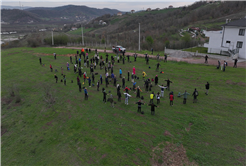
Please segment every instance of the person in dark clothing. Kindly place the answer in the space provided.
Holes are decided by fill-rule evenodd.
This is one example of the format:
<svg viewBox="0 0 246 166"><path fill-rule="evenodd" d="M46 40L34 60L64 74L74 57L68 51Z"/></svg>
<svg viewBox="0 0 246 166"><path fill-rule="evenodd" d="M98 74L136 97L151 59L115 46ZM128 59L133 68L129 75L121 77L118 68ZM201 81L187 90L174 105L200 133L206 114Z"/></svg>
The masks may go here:
<svg viewBox="0 0 246 166"><path fill-rule="evenodd" d="M167 89L169 92L170 88L170 83L171 83L173 82L169 80L169 77L168 80L164 80L167 82Z"/></svg>
<svg viewBox="0 0 246 166"><path fill-rule="evenodd" d="M72 57L70 55L70 59L71 65L73 62L72 61Z"/></svg>
<svg viewBox="0 0 246 166"><path fill-rule="evenodd" d="M107 88L109 83L108 81L108 77L105 78L106 86Z"/></svg>
<svg viewBox="0 0 246 166"><path fill-rule="evenodd" d="M92 80L93 84L94 82L95 77L93 73L92 74Z"/></svg>
<svg viewBox="0 0 246 166"><path fill-rule="evenodd" d="M89 86L90 88L91 86L91 81L90 77L86 80L88 80Z"/></svg>
<svg viewBox="0 0 246 166"><path fill-rule="evenodd" d="M159 92L158 92L156 96L157 100L157 104L161 103L160 102L160 98L161 96Z"/></svg>
<svg viewBox="0 0 246 166"><path fill-rule="evenodd" d="M113 72L113 65L111 68L111 75Z"/></svg>
<svg viewBox="0 0 246 166"><path fill-rule="evenodd" d="M135 52L134 56L134 60L136 63L137 54Z"/></svg>
<svg viewBox="0 0 246 166"><path fill-rule="evenodd" d="M63 78L64 76L63 80L65 87L66 85L66 76L64 74Z"/></svg>
<svg viewBox="0 0 246 166"><path fill-rule="evenodd" d="M100 75L100 81L102 85L103 80L102 75Z"/></svg>
<svg viewBox="0 0 246 166"><path fill-rule="evenodd" d="M158 106L157 106L153 103L148 105L151 106L151 115L154 115L155 113L155 107L160 107Z"/></svg>
<svg viewBox="0 0 246 166"><path fill-rule="evenodd" d="M78 56L79 52L77 49L77 54Z"/></svg>
<svg viewBox="0 0 246 166"><path fill-rule="evenodd" d="M205 58L205 62L203 63L208 63L207 58L208 60L208 56L206 54Z"/></svg>
<svg viewBox="0 0 246 166"><path fill-rule="evenodd" d="M146 64L149 64L149 56L147 56L146 60Z"/></svg>
<svg viewBox="0 0 246 166"><path fill-rule="evenodd" d="M148 91L149 86L149 82L147 78L145 81L145 91Z"/></svg>
<svg viewBox="0 0 246 166"><path fill-rule="evenodd" d="M151 48L152 56L153 54L153 48Z"/></svg>
<svg viewBox="0 0 246 166"><path fill-rule="evenodd" d="M122 88L125 88L125 77L123 77L122 80Z"/></svg>
<svg viewBox="0 0 246 166"><path fill-rule="evenodd" d="M40 56L39 61L40 61L40 65L42 65L42 61Z"/></svg>
<svg viewBox="0 0 246 166"><path fill-rule="evenodd" d="M84 89L85 96L85 100L88 100L88 95L87 88Z"/></svg>
<svg viewBox="0 0 246 166"><path fill-rule="evenodd" d="M152 86L153 88L151 81L149 84L149 91L151 91Z"/></svg>
<svg viewBox="0 0 246 166"><path fill-rule="evenodd" d="M98 79L97 86L97 91L99 91L99 88L100 84Z"/></svg>
<svg viewBox="0 0 246 166"><path fill-rule="evenodd" d="M79 87L79 92L81 92L81 83L80 81L78 85Z"/></svg>
<svg viewBox="0 0 246 166"><path fill-rule="evenodd" d="M160 56L158 52L157 57L157 61L159 61L159 58Z"/></svg>
<svg viewBox="0 0 246 166"><path fill-rule="evenodd" d="M155 85L159 84L158 83L158 76L156 74L155 81Z"/></svg>
<svg viewBox="0 0 246 166"><path fill-rule="evenodd" d="M56 84L58 80L58 77L55 75L57 74L54 74L54 78L56 79Z"/></svg>
<svg viewBox="0 0 246 166"><path fill-rule="evenodd" d="M226 61L224 61L223 68L223 72L225 72L226 65Z"/></svg>
<svg viewBox="0 0 246 166"><path fill-rule="evenodd" d="M130 55L127 55L128 63L130 59Z"/></svg>
<svg viewBox="0 0 246 166"><path fill-rule="evenodd" d="M143 105L145 104L140 101L142 100L140 100L134 104L138 104L138 108L137 112L141 113L141 105Z"/></svg>
<svg viewBox="0 0 246 166"><path fill-rule="evenodd" d="M123 64L125 64L125 57L123 57L123 58L122 61L123 59Z"/></svg>
<svg viewBox="0 0 246 166"><path fill-rule="evenodd" d="M121 95L120 90L117 94L118 98L118 101L121 102Z"/></svg>
<svg viewBox="0 0 246 166"><path fill-rule="evenodd" d="M116 88L116 84L117 78L116 80L116 76L115 74L113 81L114 79L114 85Z"/></svg>
<svg viewBox="0 0 246 166"><path fill-rule="evenodd" d="M140 98L140 90L142 93L142 91L139 86L135 89L137 89L137 94L136 98Z"/></svg>
<svg viewBox="0 0 246 166"><path fill-rule="evenodd" d="M193 97L194 95L193 103L197 102L198 90L197 92L196 87L192 95Z"/></svg>
<svg viewBox="0 0 246 166"><path fill-rule="evenodd" d="M208 95L209 87L210 89L210 85L207 81L207 84L205 84L206 92L205 94Z"/></svg>
<svg viewBox="0 0 246 166"><path fill-rule="evenodd" d="M221 68L220 67L220 61L218 59L218 64L217 69Z"/></svg>
<svg viewBox="0 0 246 166"><path fill-rule="evenodd" d="M161 66L159 62L155 65L157 66L156 71L159 71L159 66Z"/></svg>
<svg viewBox="0 0 246 166"><path fill-rule="evenodd" d="M167 55L165 53L164 57L165 56L164 62L167 62Z"/></svg>
<svg viewBox="0 0 246 166"><path fill-rule="evenodd" d="M77 75L77 85L79 85L80 81L79 77Z"/></svg>
<svg viewBox="0 0 246 166"><path fill-rule="evenodd" d="M55 60L56 58L56 53L53 53L54 57Z"/></svg>
<svg viewBox="0 0 246 166"><path fill-rule="evenodd" d="M128 80L129 82L130 73L128 70Z"/></svg>
<svg viewBox="0 0 246 166"><path fill-rule="evenodd" d="M79 75L81 78L82 74L81 68L78 68Z"/></svg>
<svg viewBox="0 0 246 166"><path fill-rule="evenodd" d="M234 60L234 64L233 68L237 68L237 63L238 59L236 59Z"/></svg>

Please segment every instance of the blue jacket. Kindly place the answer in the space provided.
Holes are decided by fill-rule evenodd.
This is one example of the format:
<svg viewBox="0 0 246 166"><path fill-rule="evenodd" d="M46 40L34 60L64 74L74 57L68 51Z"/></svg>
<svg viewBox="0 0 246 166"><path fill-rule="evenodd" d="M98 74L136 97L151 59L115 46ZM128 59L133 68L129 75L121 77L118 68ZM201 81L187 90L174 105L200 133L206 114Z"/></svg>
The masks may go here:
<svg viewBox="0 0 246 166"><path fill-rule="evenodd" d="M122 74L122 70L120 68L119 73Z"/></svg>
<svg viewBox="0 0 246 166"><path fill-rule="evenodd" d="M114 74L112 72L111 77L112 78L114 78Z"/></svg>
<svg viewBox="0 0 246 166"><path fill-rule="evenodd" d="M87 94L87 89L84 89L84 93Z"/></svg>
<svg viewBox="0 0 246 166"><path fill-rule="evenodd" d="M87 79L90 84L91 80L90 77L89 79Z"/></svg>

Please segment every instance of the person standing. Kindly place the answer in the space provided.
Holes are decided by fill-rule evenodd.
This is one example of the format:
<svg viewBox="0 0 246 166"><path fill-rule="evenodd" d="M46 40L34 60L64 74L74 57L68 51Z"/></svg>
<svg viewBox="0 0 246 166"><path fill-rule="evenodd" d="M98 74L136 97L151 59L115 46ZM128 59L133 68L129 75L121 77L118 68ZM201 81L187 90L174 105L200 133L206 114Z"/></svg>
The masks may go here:
<svg viewBox="0 0 246 166"><path fill-rule="evenodd" d="M64 76L63 80L65 87L66 85L66 76L64 74L63 78Z"/></svg>
<svg viewBox="0 0 246 166"><path fill-rule="evenodd" d="M79 92L81 92L81 83L80 81L78 85L79 87Z"/></svg>
<svg viewBox="0 0 246 166"><path fill-rule="evenodd" d="M39 61L40 61L40 65L42 65L42 61L40 56Z"/></svg>
<svg viewBox="0 0 246 166"><path fill-rule="evenodd" d="M125 64L125 57L123 55L123 59L121 60L123 60L123 64Z"/></svg>
<svg viewBox="0 0 246 166"><path fill-rule="evenodd" d="M114 105L113 96L111 92L110 90L108 95L110 96L108 99L108 100L111 104L111 105L114 109Z"/></svg>
<svg viewBox="0 0 246 166"><path fill-rule="evenodd" d="M93 73L92 74L92 80L93 84L94 82L95 77Z"/></svg>
<svg viewBox="0 0 246 166"><path fill-rule="evenodd" d="M233 68L237 68L237 63L238 59L236 59L234 60L234 64Z"/></svg>
<svg viewBox="0 0 246 166"><path fill-rule="evenodd" d="M133 82L133 91L135 91L136 87L136 82Z"/></svg>
<svg viewBox="0 0 246 166"><path fill-rule="evenodd" d="M155 65L157 66L156 71L159 71L159 66L161 66L159 62Z"/></svg>
<svg viewBox="0 0 246 166"><path fill-rule="evenodd" d="M225 72L226 65L226 61L224 61L223 68L223 72Z"/></svg>
<svg viewBox="0 0 246 166"><path fill-rule="evenodd" d="M122 80L122 88L125 88L125 77L123 77Z"/></svg>
<svg viewBox="0 0 246 166"><path fill-rule="evenodd" d="M90 77L86 80L88 80L89 86L90 88L91 86L91 81Z"/></svg>
<svg viewBox="0 0 246 166"><path fill-rule="evenodd" d="M154 92L153 91L150 95L150 103L153 103L153 100L155 96Z"/></svg>
<svg viewBox="0 0 246 166"><path fill-rule="evenodd" d="M130 56L131 55L127 55L128 63L130 60L130 58L129 60Z"/></svg>
<svg viewBox="0 0 246 166"><path fill-rule="evenodd" d="M157 61L159 61L159 58L160 56L158 52L157 57Z"/></svg>
<svg viewBox="0 0 246 166"><path fill-rule="evenodd" d="M56 79L56 84L58 80L58 77L55 75L57 74L54 74L54 78Z"/></svg>
<svg viewBox="0 0 246 166"><path fill-rule="evenodd" d="M109 80L108 82L108 77L105 77L106 88L107 86L108 88Z"/></svg>
<svg viewBox="0 0 246 166"><path fill-rule="evenodd" d="M138 104L138 108L137 112L142 113L141 109L141 105L143 105L145 104L140 101L142 100L140 100L134 104Z"/></svg>
<svg viewBox="0 0 246 166"><path fill-rule="evenodd" d="M152 87L153 87L151 82L149 82L149 90L150 92Z"/></svg>
<svg viewBox="0 0 246 166"><path fill-rule="evenodd" d="M155 107L160 107L158 106L157 106L153 103L148 105L151 106L151 115L154 115L155 113Z"/></svg>
<svg viewBox="0 0 246 166"><path fill-rule="evenodd" d="M67 70L69 70L69 63L67 61Z"/></svg>
<svg viewBox="0 0 246 166"><path fill-rule="evenodd" d="M87 88L85 88L84 91L85 96L85 100L88 100L88 95Z"/></svg>
<svg viewBox="0 0 246 166"><path fill-rule="evenodd" d="M136 63L137 54L135 52L134 56L134 60Z"/></svg>
<svg viewBox="0 0 246 166"><path fill-rule="evenodd" d="M116 86L116 81L117 83L116 74L113 79L114 83L115 88Z"/></svg>
<svg viewBox="0 0 246 166"><path fill-rule="evenodd" d="M131 78L131 82L134 83L134 74L132 72Z"/></svg>
<svg viewBox="0 0 246 166"><path fill-rule="evenodd" d="M136 75L136 70L134 65L133 68L133 74Z"/></svg>
<svg viewBox="0 0 246 166"><path fill-rule="evenodd" d="M56 58L56 53L53 53L54 57L55 60Z"/></svg>
<svg viewBox="0 0 246 166"><path fill-rule="evenodd" d="M61 67L61 75L63 75L63 67Z"/></svg>
<svg viewBox="0 0 246 166"><path fill-rule="evenodd" d="M119 71L120 75L120 78L122 78L122 71L120 67Z"/></svg>
<svg viewBox="0 0 246 166"><path fill-rule="evenodd" d="M85 83L86 80L86 75L85 71L83 75L84 81Z"/></svg>
<svg viewBox="0 0 246 166"><path fill-rule="evenodd" d="M171 83L173 82L169 80L169 77L168 80L164 80L167 82L167 89L169 92L170 88L170 83Z"/></svg>
<svg viewBox="0 0 246 166"><path fill-rule="evenodd" d="M197 92L196 87L192 95L193 97L194 95L193 103L197 102L198 90Z"/></svg>
<svg viewBox="0 0 246 166"><path fill-rule="evenodd" d="M125 104L128 105L128 101L131 96L132 95L127 94L129 93L128 92L124 93L125 97Z"/></svg>
<svg viewBox="0 0 246 166"><path fill-rule="evenodd" d="M217 69L221 68L220 67L220 61L218 59L218 64Z"/></svg>
<svg viewBox="0 0 246 166"><path fill-rule="evenodd" d="M79 77L77 75L77 85L79 85L80 81Z"/></svg>
<svg viewBox="0 0 246 166"><path fill-rule="evenodd" d="M173 106L173 102L174 98L173 93L170 93L169 96L170 102L170 106Z"/></svg>
<svg viewBox="0 0 246 166"><path fill-rule="evenodd" d="M105 88L103 91L103 102L106 103L106 96L107 94Z"/></svg>
<svg viewBox="0 0 246 166"><path fill-rule="evenodd" d="M121 95L120 91L117 92L118 100L120 103L121 101Z"/></svg>
<svg viewBox="0 0 246 166"><path fill-rule="evenodd" d="M53 71L53 69L51 64L50 63L50 69L52 73Z"/></svg>
<svg viewBox="0 0 246 166"><path fill-rule="evenodd" d="M207 58L208 60L208 56L206 54L205 59L205 63L208 63Z"/></svg>
<svg viewBox="0 0 246 166"><path fill-rule="evenodd" d="M130 92L130 89L126 86L127 87L123 90L126 91L127 94L129 90Z"/></svg>
<svg viewBox="0 0 246 166"><path fill-rule="evenodd" d="M165 53L164 57L165 56L164 62L167 62L167 55Z"/></svg>
<svg viewBox="0 0 246 166"><path fill-rule="evenodd" d="M158 83L158 76L156 74L155 81L155 85L159 84Z"/></svg>
<svg viewBox="0 0 246 166"><path fill-rule="evenodd" d="M188 96L189 95L190 95L185 89L185 91L182 95L181 93L181 97L183 94L183 100L184 98L183 103L183 104L187 104L186 103Z"/></svg>
<svg viewBox="0 0 246 166"><path fill-rule="evenodd" d="M146 63L147 64L149 64L149 56L147 56Z"/></svg>
<svg viewBox="0 0 246 166"><path fill-rule="evenodd" d="M152 56L153 54L153 48L151 48Z"/></svg>
<svg viewBox="0 0 246 166"><path fill-rule="evenodd" d="M161 89L161 96L163 99L164 95L164 89L168 87L164 87L162 84L162 86L158 85Z"/></svg>
<svg viewBox="0 0 246 166"><path fill-rule="evenodd" d="M149 82L147 78L145 81L145 91L148 91L149 86Z"/></svg>
<svg viewBox="0 0 246 166"><path fill-rule="evenodd" d="M158 92L156 96L157 100L157 104L161 103L160 102L160 93Z"/></svg>
<svg viewBox="0 0 246 166"><path fill-rule="evenodd" d="M210 89L210 85L207 81L207 84L205 84L206 92L205 94L208 95L209 87Z"/></svg>
<svg viewBox="0 0 246 166"><path fill-rule="evenodd" d="M137 89L137 94L136 98L140 98L140 90L142 93L142 91L139 86L135 89Z"/></svg>
<svg viewBox="0 0 246 166"><path fill-rule="evenodd" d="M142 72L143 78L143 80L145 80L145 76L147 76L147 73L146 75L145 71Z"/></svg>

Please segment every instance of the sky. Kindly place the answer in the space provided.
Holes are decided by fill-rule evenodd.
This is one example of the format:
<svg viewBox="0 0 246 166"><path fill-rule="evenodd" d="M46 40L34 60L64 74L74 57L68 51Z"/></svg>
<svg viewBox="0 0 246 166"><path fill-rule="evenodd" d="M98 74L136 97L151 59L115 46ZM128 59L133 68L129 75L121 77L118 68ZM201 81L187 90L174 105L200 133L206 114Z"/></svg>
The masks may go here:
<svg viewBox="0 0 246 166"><path fill-rule="evenodd" d="M43 1L37 0L30 0L18 1L4 0L0 0L2 1L2 5L11 6L19 6L20 2L22 4L20 5L31 7L54 7L68 5L72 4L73 5L84 5L89 7L98 8L100 9L105 8L116 9L122 11L127 11L134 10L136 11L141 10L145 10L148 8L153 8L151 9L160 8L162 9L171 5L174 7L185 6L190 5L196 1L194 0L153 0L155 1L147 0L133 0L135 1L129 0L120 1L118 0L110 0L106 1L100 0L89 0L91 1L85 0L87 1L79 0L73 0L69 1L61 0L41 0Z"/></svg>

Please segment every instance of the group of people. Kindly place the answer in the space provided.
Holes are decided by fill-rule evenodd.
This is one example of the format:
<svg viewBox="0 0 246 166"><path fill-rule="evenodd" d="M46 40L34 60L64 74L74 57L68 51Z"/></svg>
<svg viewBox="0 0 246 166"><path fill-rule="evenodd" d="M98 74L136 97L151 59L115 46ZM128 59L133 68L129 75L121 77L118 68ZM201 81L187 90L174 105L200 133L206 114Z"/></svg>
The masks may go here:
<svg viewBox="0 0 246 166"><path fill-rule="evenodd" d="M129 92L132 91L136 94L136 98L139 98L139 102L134 103L138 105L138 112L145 113L141 109L141 105L146 104L143 102L144 98L140 93L142 92L141 88L137 84L136 80L140 81L138 76L136 74L136 69L134 65L130 77L130 71L126 72L128 77L127 80L129 81L131 80L132 87L126 87L126 81L125 77L123 76L123 72L121 68L119 70L119 77L123 83L120 86L119 82L117 85L117 78L113 71L114 67L115 59L111 54L110 62L108 59L109 55L107 53L105 62L103 58L98 56L97 50L95 50L95 56L89 59L88 52L90 52L90 49L81 49L81 52L77 51L77 54L75 55L74 72L76 75L78 72L77 80L77 84L79 88L80 93L82 89L82 85L85 85L87 80L90 88L92 82L94 87L95 80L95 76L99 73L95 72L97 64L100 64L100 70L104 68L105 70L105 84L107 88L111 81L116 88L118 98L118 102L121 102L121 98L123 94L125 98L125 104L128 105L130 97L132 97ZM145 79L147 74L144 70L142 73L145 90L146 92L151 91L153 86L151 82L154 82L154 86L158 86L160 89L160 93L155 94L154 91L150 94L150 100L148 105L151 106L151 114L154 115L155 113L155 107L160 103L160 99L164 97L164 89L170 91L170 84L173 83L170 79L164 80L166 82L166 86L162 85L159 85L159 80L158 75L151 79L149 78ZM107 101L110 102L113 109L115 102L111 90L107 95L106 89L102 87L103 98L103 102L106 103ZM82 72L83 68L81 64L81 56L85 57L84 58L84 67L90 68L90 72L91 78L86 72ZM178 93L177 97L183 96L183 104L186 104L187 98L190 94L186 91L182 94ZM100 73L100 77L96 84L97 90L98 92L100 87L103 83L103 77ZM174 96L174 92L169 93L170 106L173 106ZM124 59L125 61L125 55L123 54L117 56L117 60L119 64L121 60L125 64ZM66 86L66 76L63 72L63 67L61 67L61 74L63 78L61 80ZM194 98L193 103L197 102L198 91L195 89L192 95ZM85 100L88 100L88 91L86 87L83 87L85 96ZM209 84L207 81L206 88L206 94L208 96ZM145 60L148 65L149 58L146 53ZM58 76L55 73L54 77L57 84L58 81ZM157 66L156 71L160 70L159 69L160 64L159 62L155 65ZM68 61L66 64L68 72L70 70ZM135 52L134 57L134 61L136 61L137 55ZM154 100L155 96L157 101L157 105L154 104ZM72 57L70 57L70 63L73 64ZM51 64L50 65L51 72L53 72L53 68ZM40 64L42 64L41 58L39 58ZM54 57L56 60L56 53L54 53ZM81 81L82 75L84 82ZM121 88L123 89L124 93L121 92ZM107 73L111 70L111 74ZM128 60L129 63L129 56L127 56ZM108 100L106 99L109 94ZM165 56L165 62L166 60L166 54ZM91 62L91 64L88 63Z"/></svg>

